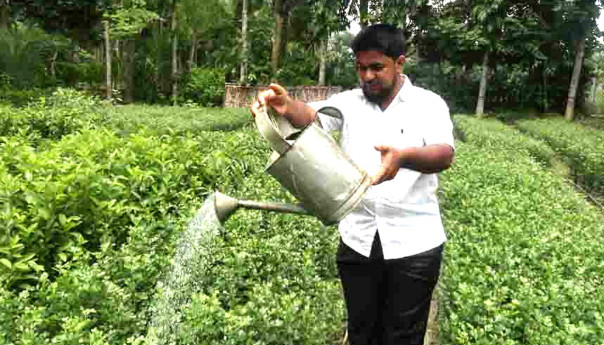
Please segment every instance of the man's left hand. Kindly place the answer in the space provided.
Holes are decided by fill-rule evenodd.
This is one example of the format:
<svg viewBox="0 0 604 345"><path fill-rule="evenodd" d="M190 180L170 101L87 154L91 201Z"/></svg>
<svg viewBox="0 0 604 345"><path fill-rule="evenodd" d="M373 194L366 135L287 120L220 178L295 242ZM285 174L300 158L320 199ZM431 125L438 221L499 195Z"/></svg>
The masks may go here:
<svg viewBox="0 0 604 345"><path fill-rule="evenodd" d="M391 146L383 145L374 146L376 150L380 151L381 155L381 165L380 169L372 178L372 185L376 185L385 181L393 179L396 175L401 167L402 160L404 155L404 151L400 149L397 149Z"/></svg>

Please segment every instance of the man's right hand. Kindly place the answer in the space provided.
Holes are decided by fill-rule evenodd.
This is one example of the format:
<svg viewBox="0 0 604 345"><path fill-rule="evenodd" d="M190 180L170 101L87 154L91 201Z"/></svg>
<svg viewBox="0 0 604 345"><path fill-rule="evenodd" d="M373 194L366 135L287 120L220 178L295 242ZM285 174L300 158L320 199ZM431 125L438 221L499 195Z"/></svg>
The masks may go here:
<svg viewBox="0 0 604 345"><path fill-rule="evenodd" d="M296 128L301 128L313 122L316 116L316 111L305 103L294 99L289 96L287 91L280 85L273 83L269 85L269 89L259 92L257 99L252 104L250 108L254 117L264 111L266 106L273 108L276 114L283 116Z"/></svg>
<svg viewBox="0 0 604 345"><path fill-rule="evenodd" d="M253 116L256 116L261 110L263 106L269 106L274 109L276 113L282 116L287 114L291 114L291 105L293 100L288 94L286 90L282 86L273 83L269 85L269 89L259 92L256 100L252 104L250 108Z"/></svg>

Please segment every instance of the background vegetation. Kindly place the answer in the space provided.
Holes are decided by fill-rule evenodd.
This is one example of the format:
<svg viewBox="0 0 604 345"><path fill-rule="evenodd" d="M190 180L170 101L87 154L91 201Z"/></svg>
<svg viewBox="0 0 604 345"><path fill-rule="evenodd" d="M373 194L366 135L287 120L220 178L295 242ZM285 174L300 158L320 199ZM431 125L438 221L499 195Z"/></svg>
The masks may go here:
<svg viewBox="0 0 604 345"><path fill-rule="evenodd" d="M40 0L14 1L3 0L0 4L1 11L0 24L0 98L22 105L46 89L61 86L74 87L123 102L170 103L192 102L202 105L221 105L224 92L223 82L255 85L277 81L286 85L330 84L350 88L357 84L353 58L347 46L352 36L346 32L352 20L360 21L361 27L376 22L390 22L404 29L407 39L407 73L415 82L444 96L454 111L491 111L517 109L532 112L563 112L567 106L579 106L582 114L596 113L598 81L604 66L596 23L602 3L596 0L550 1L456 0L452 1L402 0L209 0L201 7L196 0L121 0L45 1L43 7Z"/></svg>

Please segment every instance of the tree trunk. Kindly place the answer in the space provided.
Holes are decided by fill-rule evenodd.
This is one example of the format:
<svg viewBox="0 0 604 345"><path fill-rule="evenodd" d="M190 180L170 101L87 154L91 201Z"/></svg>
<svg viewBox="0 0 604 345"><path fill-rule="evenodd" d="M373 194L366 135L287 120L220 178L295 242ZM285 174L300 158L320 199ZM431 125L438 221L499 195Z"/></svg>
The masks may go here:
<svg viewBox="0 0 604 345"><path fill-rule="evenodd" d="M135 65L135 55L136 43L135 39L129 39L124 42L123 57L123 74L124 80L123 87L124 85L123 99L125 103L130 103L134 102L134 87Z"/></svg>
<svg viewBox="0 0 604 345"><path fill-rule="evenodd" d="M591 102L595 104L596 100L597 86L597 78L595 74L592 78L591 88L591 92L590 97ZM597 73L597 70L596 71Z"/></svg>
<svg viewBox="0 0 604 345"><path fill-rule="evenodd" d="M106 76L105 84L106 92L106 97L108 100L112 100L112 72L111 67L112 63L111 59L112 55L110 39L109 32L109 24L106 20L103 23L104 30L105 52Z"/></svg>
<svg viewBox="0 0 604 345"><path fill-rule="evenodd" d="M368 8L369 0L360 0L359 3L359 8L360 24L361 28L365 28L368 24L369 20L368 19Z"/></svg>
<svg viewBox="0 0 604 345"><path fill-rule="evenodd" d="M9 0L0 0L0 30L3 29L8 29L10 28L11 20L11 10Z"/></svg>
<svg viewBox="0 0 604 345"><path fill-rule="evenodd" d="M189 72L193 69L196 64L195 62L197 46L197 37L195 33L192 33L191 38L191 50L190 50L188 59L187 63L187 67Z"/></svg>
<svg viewBox="0 0 604 345"><path fill-rule="evenodd" d="M248 10L248 0L243 0L242 17L242 26L241 41L242 47L241 54L240 77L239 83L242 85L247 85L247 75L248 61L247 54L248 56L247 49L247 34L248 18L247 14Z"/></svg>
<svg viewBox="0 0 604 345"><path fill-rule="evenodd" d="M112 73L113 79L113 90L123 90L123 68L120 68L123 62L123 56L121 47L122 41L115 38L112 43L113 53L113 57L115 58L114 63L116 65L116 69L115 73ZM122 97L120 94L118 97Z"/></svg>
<svg viewBox="0 0 604 345"><path fill-rule="evenodd" d="M484 111L485 98L488 80L489 67L488 64L488 57L489 53L486 51L483 58L483 67L480 85L478 99L476 107L476 115L481 116L483 115Z"/></svg>
<svg viewBox="0 0 604 345"><path fill-rule="evenodd" d="M280 64L281 56L283 21L284 21L282 8L283 6L283 0L275 0L274 6L275 28L273 35L270 68L271 66L271 73L274 77L276 74Z"/></svg>
<svg viewBox="0 0 604 345"><path fill-rule="evenodd" d="M80 50L80 45L78 41L74 41L74 47L72 51L71 52L71 59L70 57L71 62L76 63L76 64L81 62L80 61L79 53L81 49Z"/></svg>
<svg viewBox="0 0 604 345"><path fill-rule="evenodd" d="M319 58L320 60L318 85L325 85L326 80L326 63L327 47L327 43L328 39L327 38L321 41L320 51L319 54L320 54Z"/></svg>
<svg viewBox="0 0 604 345"><path fill-rule="evenodd" d="M171 72L172 94L172 102L175 106L177 103L179 91L178 78L178 36L176 31L178 23L177 20L177 0L173 0L171 24L172 40Z"/></svg>
<svg viewBox="0 0 604 345"><path fill-rule="evenodd" d="M54 78L56 75L56 61L58 56L58 52L59 51L55 50L51 53L51 56L49 60L49 71L50 75Z"/></svg>
<svg viewBox="0 0 604 345"><path fill-rule="evenodd" d="M576 96L579 80L581 72L584 55L585 51L585 38L583 38L578 44L576 51L574 66L571 82L569 90L566 109L565 114L565 119L571 121L574 119L575 98Z"/></svg>

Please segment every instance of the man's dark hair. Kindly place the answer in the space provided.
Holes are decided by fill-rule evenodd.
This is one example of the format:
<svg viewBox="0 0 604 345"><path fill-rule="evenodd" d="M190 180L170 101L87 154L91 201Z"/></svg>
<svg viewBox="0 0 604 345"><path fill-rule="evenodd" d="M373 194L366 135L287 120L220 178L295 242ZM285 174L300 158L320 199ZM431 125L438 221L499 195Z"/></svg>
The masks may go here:
<svg viewBox="0 0 604 345"><path fill-rule="evenodd" d="M405 53L405 40L403 31L389 24L376 24L364 28L353 40L350 45L350 47L356 55L360 51L378 51L389 57L396 59Z"/></svg>

